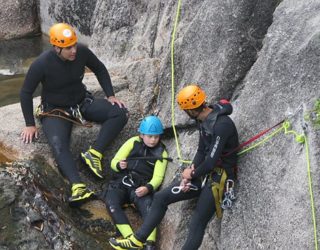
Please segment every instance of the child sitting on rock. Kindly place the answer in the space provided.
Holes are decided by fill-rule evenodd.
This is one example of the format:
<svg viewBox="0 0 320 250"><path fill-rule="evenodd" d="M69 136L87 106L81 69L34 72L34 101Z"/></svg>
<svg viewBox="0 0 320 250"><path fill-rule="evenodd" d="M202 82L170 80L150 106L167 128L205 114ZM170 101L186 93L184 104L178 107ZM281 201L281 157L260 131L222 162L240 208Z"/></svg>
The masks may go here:
<svg viewBox="0 0 320 250"><path fill-rule="evenodd" d="M122 208L126 204L134 204L141 215L143 219L147 214L152 202L153 194L163 182L168 160L168 155L164 145L161 141L161 134L163 134L163 126L159 118L155 116L148 116L142 120L138 131L140 135L132 137L123 144L114 157L111 162L111 169L116 172L115 178L111 180L105 198L105 202L117 229L124 238L130 236L133 232L127 217ZM156 229L154 229L147 240L145 249L150 250L155 249Z"/></svg>

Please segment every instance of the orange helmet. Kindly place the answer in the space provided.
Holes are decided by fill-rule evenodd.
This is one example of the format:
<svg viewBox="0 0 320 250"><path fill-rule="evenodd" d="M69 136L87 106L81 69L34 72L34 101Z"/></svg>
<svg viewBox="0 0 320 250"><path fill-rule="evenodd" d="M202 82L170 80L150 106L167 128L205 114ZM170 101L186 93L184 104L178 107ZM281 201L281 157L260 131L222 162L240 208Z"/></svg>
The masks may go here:
<svg viewBox="0 0 320 250"><path fill-rule="evenodd" d="M73 28L69 25L64 23L57 23L52 26L49 31L50 43L53 45L64 48L67 47L74 45L77 41L77 37L75 32Z"/></svg>
<svg viewBox="0 0 320 250"><path fill-rule="evenodd" d="M205 102L206 96L205 92L198 86L196 85L189 85L180 90L180 91L177 96L177 101L179 105L180 109L185 110L190 109L194 109L200 106Z"/></svg>

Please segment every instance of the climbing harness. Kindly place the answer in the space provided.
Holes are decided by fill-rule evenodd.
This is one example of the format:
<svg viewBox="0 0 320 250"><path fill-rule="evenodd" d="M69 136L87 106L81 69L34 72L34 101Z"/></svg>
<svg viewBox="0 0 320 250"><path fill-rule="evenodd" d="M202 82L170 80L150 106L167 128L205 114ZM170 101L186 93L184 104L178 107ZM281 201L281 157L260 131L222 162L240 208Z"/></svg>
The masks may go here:
<svg viewBox="0 0 320 250"><path fill-rule="evenodd" d="M42 119L40 118L47 117L56 117L67 120L77 125L83 126L86 127L92 127L92 124L86 121L81 114L79 105L74 106L76 107L71 107L66 110L65 109L55 108L47 112L44 111L44 106L42 103L36 108L35 115L36 117Z"/></svg>
<svg viewBox="0 0 320 250"><path fill-rule="evenodd" d="M227 179L227 175L225 170L219 167L215 167L212 173L209 177L209 179L211 183L211 187L215 202L216 214L218 218L222 218L222 209L221 209L223 194L224 194L225 184Z"/></svg>
<svg viewBox="0 0 320 250"><path fill-rule="evenodd" d="M179 194L182 190L185 187L180 185L178 186L173 186L171 190L172 193L175 194ZM195 185L190 182L190 183L185 184L188 186L189 186L189 190L197 191L199 188Z"/></svg>

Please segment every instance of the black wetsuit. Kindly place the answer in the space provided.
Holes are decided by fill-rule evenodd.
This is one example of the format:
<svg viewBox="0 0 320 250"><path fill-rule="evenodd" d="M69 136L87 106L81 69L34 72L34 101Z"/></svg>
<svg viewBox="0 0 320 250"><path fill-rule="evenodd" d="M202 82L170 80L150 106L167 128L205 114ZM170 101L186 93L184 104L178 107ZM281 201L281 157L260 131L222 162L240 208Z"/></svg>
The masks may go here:
<svg viewBox="0 0 320 250"><path fill-rule="evenodd" d="M54 108L67 109L79 105L82 115L86 120L101 123L101 128L97 139L92 147L103 154L108 145L118 134L127 122L126 110L118 107L118 105L113 105L105 99L93 98L87 93L85 85L82 82L84 75L85 67L88 67L96 76L107 97L114 95L113 89L108 71L102 62L84 45L78 44L76 58L74 61L62 60L53 49L43 52L32 64L27 74L22 88L20 94L21 105L26 124L26 126L34 126L35 122L33 114L33 104L32 95L40 82L42 86L41 100L46 112ZM52 117L44 117L41 121L43 126L43 130L47 138L59 167L63 173L71 183L79 183L80 179L75 162L69 148L72 123L64 119Z"/></svg>
<svg viewBox="0 0 320 250"><path fill-rule="evenodd" d="M237 163L237 153L231 151L239 146L237 130L232 120L228 115L232 113L232 108L231 104L219 104L213 106L214 111L209 114L205 121L199 124L200 137L199 142L198 149L193 161L196 169L193 176L192 183L199 186L199 191L181 192L175 195L171 190L173 186L179 186L179 181L173 183L168 187L156 193L154 197L150 211L145 219L143 224L135 235L139 240L144 241L150 233L161 221L165 214L169 204L179 201L198 197L197 204L190 221L187 239L182 250L194 250L199 248L201 244L206 226L215 213L215 202L211 187L211 183L208 180L206 184L201 190L201 181L200 177L211 174L214 167L219 166L226 170L229 179L234 179L234 174L233 170ZM224 157L221 155L227 155ZM233 153L227 154L229 152Z"/></svg>

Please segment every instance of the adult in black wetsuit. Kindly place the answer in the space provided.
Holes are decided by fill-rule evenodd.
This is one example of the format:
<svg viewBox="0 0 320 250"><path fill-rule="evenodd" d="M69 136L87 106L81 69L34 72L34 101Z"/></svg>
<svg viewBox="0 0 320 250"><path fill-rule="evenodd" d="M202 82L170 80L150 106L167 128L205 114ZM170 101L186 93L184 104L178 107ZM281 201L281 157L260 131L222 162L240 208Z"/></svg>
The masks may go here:
<svg viewBox="0 0 320 250"><path fill-rule="evenodd" d="M127 121L126 110L123 103L115 97L109 74L103 63L85 46L77 43L77 37L73 29L69 24L59 23L52 26L49 32L50 42L53 46L52 49L44 52L33 62L29 69L20 93L21 106L26 125L21 134L21 139L26 143L32 142L33 138L38 136L38 130L35 124L33 112L33 101L32 96L39 83L42 83L41 103L42 111L47 113L55 109L63 110L73 116L76 114L81 115L85 120L101 123L101 128L98 136L94 144L85 152L81 154L82 158L96 176L103 178L103 173L101 163L102 156L106 148L122 129ZM70 202L76 202L84 200L91 197L94 193L81 181L76 164L69 148L72 122L58 117L46 116L42 116L41 122L43 129L58 165L63 174L69 181L72 184ZM107 98L95 98L87 91L85 86L82 82L84 75L85 67L88 67L96 76Z"/></svg>
<svg viewBox="0 0 320 250"><path fill-rule="evenodd" d="M142 249L143 244L150 233L161 221L165 214L169 204L179 201L198 197L197 204L190 221L187 239L182 249L185 250L194 250L199 248L202 242L206 226L210 220L220 209L221 198L214 193L218 193L222 196L225 183L232 182L235 178L234 168L237 163L237 154L234 150L239 145L237 130L232 120L228 115L232 113L232 107L230 103L224 100L213 106L207 106L205 102L206 95L204 91L196 85L189 85L181 90L177 97L178 104L191 118L197 120L200 133L200 137L197 152L190 167L185 169L182 174L182 181L173 183L168 187L156 193L150 210L142 225L135 234L124 240L117 240L113 238L109 239L110 244L116 249ZM177 192L172 188L177 188L178 185L182 191ZM201 186L202 181L207 175L206 182Z"/></svg>

